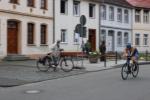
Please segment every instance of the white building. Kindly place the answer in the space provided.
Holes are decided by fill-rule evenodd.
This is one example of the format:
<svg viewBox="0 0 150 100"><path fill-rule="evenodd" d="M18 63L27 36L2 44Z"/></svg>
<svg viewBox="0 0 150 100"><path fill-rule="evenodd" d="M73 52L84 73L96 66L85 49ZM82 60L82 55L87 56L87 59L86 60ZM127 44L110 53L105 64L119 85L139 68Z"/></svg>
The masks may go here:
<svg viewBox="0 0 150 100"><path fill-rule="evenodd" d="M99 37L99 3L98 1L100 0L54 0L55 7L54 22L54 28L55 26L54 34L55 40L53 41L60 40L61 40L61 44L62 48L64 48L65 51L76 51L80 49L80 46L77 44L81 44L81 38L79 39L75 39L75 35L74 30L75 30L75 26L80 23L80 16L85 14L87 21L85 26L87 27L87 34L85 39L84 37L84 41L85 43L88 38L92 45L92 49L93 51L97 49L98 51ZM80 41L79 43L77 42Z"/></svg>
<svg viewBox="0 0 150 100"><path fill-rule="evenodd" d="M0 56L2 57L6 56L10 54L25 55L29 55L44 54L49 51L49 47L52 43L53 33L53 4L52 0L5 0L0 0Z"/></svg>
<svg viewBox="0 0 150 100"><path fill-rule="evenodd" d="M127 0L102 0L103 2L101 4L101 14L100 12L101 18L100 22L101 24L100 28L101 32L100 33L101 41L105 40L106 42L106 50L109 51L123 51L123 50L128 42L131 42L131 36L132 30L131 32L132 26L132 11L131 6L125 1Z"/></svg>

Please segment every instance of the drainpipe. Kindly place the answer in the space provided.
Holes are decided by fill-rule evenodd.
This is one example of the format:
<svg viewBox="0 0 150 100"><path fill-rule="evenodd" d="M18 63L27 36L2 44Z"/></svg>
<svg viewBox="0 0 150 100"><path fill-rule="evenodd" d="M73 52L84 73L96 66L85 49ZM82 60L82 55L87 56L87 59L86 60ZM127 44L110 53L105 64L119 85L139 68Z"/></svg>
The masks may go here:
<svg viewBox="0 0 150 100"><path fill-rule="evenodd" d="M100 45L101 41L101 6L104 2L104 0L101 0L103 1L99 3L99 43L98 47Z"/></svg>
<svg viewBox="0 0 150 100"><path fill-rule="evenodd" d="M133 15L134 11L134 8L131 8L131 36L130 34L131 38L130 36L130 41L132 45L134 44L133 41L133 36L134 34L133 31L134 33L133 29L133 25L134 21L133 23L134 19L133 21L134 17L134 13Z"/></svg>
<svg viewBox="0 0 150 100"><path fill-rule="evenodd" d="M52 40L54 44L55 41L55 0L53 0L53 39Z"/></svg>
<svg viewBox="0 0 150 100"><path fill-rule="evenodd" d="M99 26L99 43L98 48L99 48L101 40L101 34L100 36L101 32L101 3L99 3L99 23L98 28Z"/></svg>

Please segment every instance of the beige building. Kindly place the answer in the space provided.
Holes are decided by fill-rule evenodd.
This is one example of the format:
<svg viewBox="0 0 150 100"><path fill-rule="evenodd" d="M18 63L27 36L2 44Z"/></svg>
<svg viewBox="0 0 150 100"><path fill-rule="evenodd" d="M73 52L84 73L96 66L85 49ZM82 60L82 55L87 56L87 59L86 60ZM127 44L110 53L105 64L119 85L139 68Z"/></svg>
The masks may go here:
<svg viewBox="0 0 150 100"><path fill-rule="evenodd" d="M132 40L133 38L132 42L135 47L137 47L140 52L145 52L145 51L150 49L150 9L142 8L137 8L139 9L134 9L133 12L133 33Z"/></svg>
<svg viewBox="0 0 150 100"><path fill-rule="evenodd" d="M146 50L150 50L150 1L148 0L126 0L134 7L132 13L133 13L132 30L132 42L135 47L137 47L140 52L145 52Z"/></svg>
<svg viewBox="0 0 150 100"><path fill-rule="evenodd" d="M51 0L36 0L36 3L35 0L0 0L0 57L2 57L6 56L10 54L25 55L31 55L44 54L48 52L49 50L50 45L52 44L53 32L53 1Z"/></svg>

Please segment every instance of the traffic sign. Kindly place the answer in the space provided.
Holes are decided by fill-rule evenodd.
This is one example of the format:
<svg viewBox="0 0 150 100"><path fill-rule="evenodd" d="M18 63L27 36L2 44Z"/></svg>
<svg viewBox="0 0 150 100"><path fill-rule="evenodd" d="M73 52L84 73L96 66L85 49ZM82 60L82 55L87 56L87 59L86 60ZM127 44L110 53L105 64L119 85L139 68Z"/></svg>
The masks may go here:
<svg viewBox="0 0 150 100"><path fill-rule="evenodd" d="M85 15L82 15L80 18L80 23L83 27L86 23L86 19Z"/></svg>

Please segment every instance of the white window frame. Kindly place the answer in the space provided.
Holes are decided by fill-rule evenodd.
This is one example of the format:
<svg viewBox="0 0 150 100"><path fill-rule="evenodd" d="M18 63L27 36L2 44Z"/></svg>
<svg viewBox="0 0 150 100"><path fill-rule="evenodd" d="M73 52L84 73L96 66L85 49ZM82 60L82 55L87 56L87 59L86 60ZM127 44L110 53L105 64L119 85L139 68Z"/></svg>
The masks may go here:
<svg viewBox="0 0 150 100"><path fill-rule="evenodd" d="M135 44L136 46L140 46L140 35L141 34L137 33L135 35Z"/></svg>
<svg viewBox="0 0 150 100"><path fill-rule="evenodd" d="M68 14L68 0L60 0L60 13L63 14ZM63 9L65 9L64 13L62 12L61 11L61 1L64 1L65 3L65 8Z"/></svg>
<svg viewBox="0 0 150 100"><path fill-rule="evenodd" d="M101 8L101 18L102 20L106 20L107 10L106 5L102 5Z"/></svg>
<svg viewBox="0 0 150 100"><path fill-rule="evenodd" d="M101 37L101 41L106 41L106 30L104 29L101 30L101 36L100 34Z"/></svg>
<svg viewBox="0 0 150 100"><path fill-rule="evenodd" d="M76 33L74 32L73 40L74 44L79 44L79 39L80 37L79 33Z"/></svg>
<svg viewBox="0 0 150 100"><path fill-rule="evenodd" d="M109 9L109 19L110 21L114 21L114 15L115 11L114 13L114 7L110 6Z"/></svg>
<svg viewBox="0 0 150 100"><path fill-rule="evenodd" d="M67 29L61 29L61 42L63 43L67 43L68 42L67 39Z"/></svg>
<svg viewBox="0 0 150 100"><path fill-rule="evenodd" d="M119 8L117 10L117 20L118 22L122 22L122 10L123 9Z"/></svg>
<svg viewBox="0 0 150 100"><path fill-rule="evenodd" d="M143 13L143 23L144 23L148 24L149 22L149 10L144 10Z"/></svg>
<svg viewBox="0 0 150 100"><path fill-rule="evenodd" d="M129 23L129 10L125 9L124 12L124 21L125 23Z"/></svg>
<svg viewBox="0 0 150 100"><path fill-rule="evenodd" d="M141 10L136 9L135 12L135 21L136 23L140 23L141 21Z"/></svg>
<svg viewBox="0 0 150 100"><path fill-rule="evenodd" d="M80 1L73 1L73 15L76 16L80 16Z"/></svg>
<svg viewBox="0 0 150 100"><path fill-rule="evenodd" d="M117 33L117 46L120 47L122 46L122 32L120 31L118 32Z"/></svg>
<svg viewBox="0 0 150 100"><path fill-rule="evenodd" d="M91 3L89 4L89 16L90 18L96 18L96 5L95 4L92 4ZM91 12L90 11L92 11L92 16L91 16ZM90 9L92 9L90 10ZM92 8L91 8L92 7Z"/></svg>
<svg viewBox="0 0 150 100"><path fill-rule="evenodd" d="M129 41L129 34L130 33L126 32L124 34L124 45L126 46Z"/></svg>
<svg viewBox="0 0 150 100"><path fill-rule="evenodd" d="M144 34L143 37L143 44L144 46L148 46L148 40L149 42L148 38L148 34Z"/></svg>

